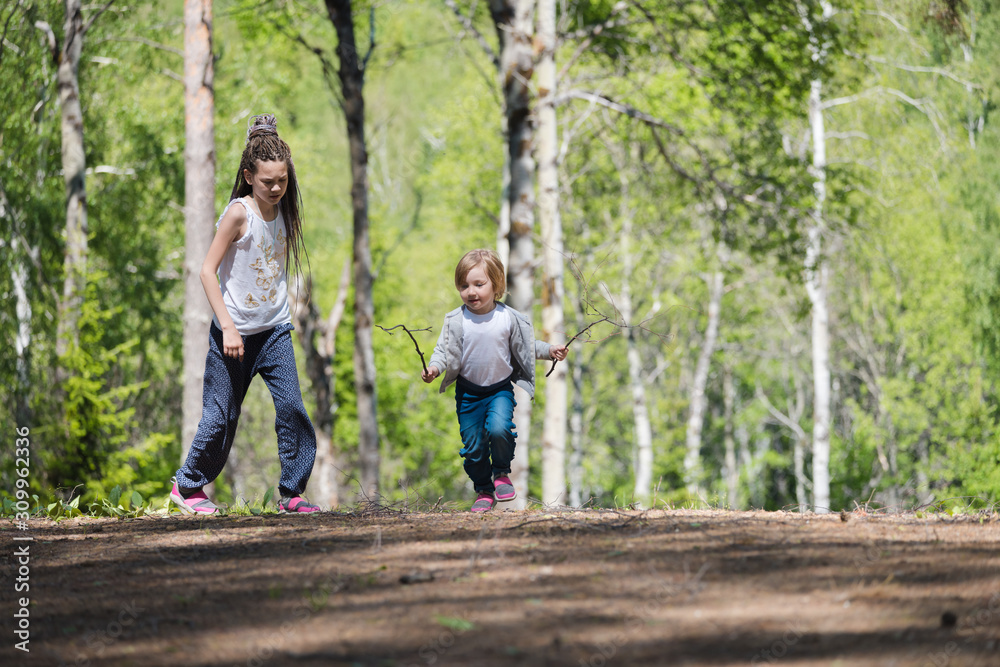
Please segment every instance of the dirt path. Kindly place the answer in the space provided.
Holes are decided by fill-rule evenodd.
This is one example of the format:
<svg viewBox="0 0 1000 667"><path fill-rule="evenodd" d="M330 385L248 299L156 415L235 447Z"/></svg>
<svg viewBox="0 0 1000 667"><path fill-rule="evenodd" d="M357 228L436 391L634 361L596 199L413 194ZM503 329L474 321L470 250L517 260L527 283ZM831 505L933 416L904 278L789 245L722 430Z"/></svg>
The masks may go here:
<svg viewBox="0 0 1000 667"><path fill-rule="evenodd" d="M364 514L201 518L150 517L129 521L90 519L31 522L30 534L30 654L17 649L16 550L23 546L6 520L0 527L2 642L0 665L262 666L561 665L601 667L607 665L839 665L1000 666L1000 517L822 516L781 513L677 510L641 512L584 511L565 513L520 512L407 514L385 511Z"/></svg>

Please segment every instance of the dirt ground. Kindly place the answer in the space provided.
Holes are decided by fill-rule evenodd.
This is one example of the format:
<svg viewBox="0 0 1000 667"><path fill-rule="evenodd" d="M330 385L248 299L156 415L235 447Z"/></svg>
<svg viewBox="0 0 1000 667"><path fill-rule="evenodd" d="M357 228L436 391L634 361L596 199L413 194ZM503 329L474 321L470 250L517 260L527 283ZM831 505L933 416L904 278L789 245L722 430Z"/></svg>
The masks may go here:
<svg viewBox="0 0 1000 667"><path fill-rule="evenodd" d="M1000 516L829 515L680 510L465 513L411 513L378 509L350 514L326 512L308 516L148 517L125 521L110 519L32 520L28 531L16 532L7 520L0 522L2 665L259 666L563 665L601 667L608 665L839 665L1000 666ZM30 654L15 648L19 597L30 595ZM30 547L29 593L15 593L19 548Z"/></svg>

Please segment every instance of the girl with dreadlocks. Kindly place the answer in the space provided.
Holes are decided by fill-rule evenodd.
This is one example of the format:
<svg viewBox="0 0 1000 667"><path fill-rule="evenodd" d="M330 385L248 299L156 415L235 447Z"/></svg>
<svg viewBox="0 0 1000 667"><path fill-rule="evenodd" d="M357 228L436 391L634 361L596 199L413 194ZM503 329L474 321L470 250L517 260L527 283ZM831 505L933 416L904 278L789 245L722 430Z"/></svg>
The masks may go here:
<svg viewBox="0 0 1000 667"><path fill-rule="evenodd" d="M250 118L247 140L229 203L216 224L217 230L199 274L214 313L204 379L203 414L186 460L172 481L171 500L184 514L213 514L219 511L201 488L221 474L233 442L243 401L252 378L259 373L272 394L276 413L275 424L281 468L279 512L314 512L320 510L302 497L313 467L316 450L315 431L303 405L290 334L292 329L286 281L289 259L300 272L299 254L304 250L299 212L300 196L289 147L278 135L274 115L261 115Z"/></svg>

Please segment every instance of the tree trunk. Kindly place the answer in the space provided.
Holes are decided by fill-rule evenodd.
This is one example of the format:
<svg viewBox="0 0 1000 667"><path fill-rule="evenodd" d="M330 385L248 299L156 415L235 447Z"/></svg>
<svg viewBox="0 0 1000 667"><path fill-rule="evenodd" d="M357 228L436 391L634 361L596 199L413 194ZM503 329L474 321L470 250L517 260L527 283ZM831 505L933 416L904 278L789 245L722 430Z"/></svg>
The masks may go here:
<svg viewBox="0 0 1000 667"><path fill-rule="evenodd" d="M313 419L317 440L317 458L312 480L313 490L309 496L317 503L331 508L340 504L340 492L332 434L334 429L336 407L333 370L336 334L346 308L351 276L351 264L345 262L336 299L327 319L323 320L312 296L312 282L299 277L295 290L293 319L304 354L304 365L311 384L312 394L316 404Z"/></svg>
<svg viewBox="0 0 1000 667"><path fill-rule="evenodd" d="M702 433L706 403L705 395L711 359L714 354L720 320L721 304L724 288L724 274L720 271L716 271L707 278L709 290L708 317L703 343L696 366L692 384L689 414L686 435L686 451L684 462L685 485L690 495L696 497L701 496L702 469L700 451L702 443Z"/></svg>
<svg viewBox="0 0 1000 667"><path fill-rule="evenodd" d="M538 66L538 149L539 220L543 247L542 330L544 339L553 344L565 344L563 242L559 203L558 156L558 127L554 101L556 90L556 0L539 0L536 37L542 49ZM547 504L566 504L565 451L567 428L567 364L557 364L545 381L545 410L542 441L542 466L543 470L542 501Z"/></svg>
<svg viewBox="0 0 1000 667"><path fill-rule="evenodd" d="M812 469L813 475L813 510L818 513L829 512L829 471L831 416L831 377L829 363L829 319L827 297L828 270L822 256L822 244L824 229L824 206L826 198L826 141L822 101L822 81L818 78L812 81L809 99L808 116L812 142L812 156L811 173L814 180L815 204L808 232L805 265L805 282L812 309L812 356L814 392L813 451ZM826 58L825 45L814 43L813 54L815 60L822 65ZM821 0L822 20L827 21L833 16L833 8L829 2ZM807 20L807 30L813 34L812 24Z"/></svg>
<svg viewBox="0 0 1000 667"><path fill-rule="evenodd" d="M87 276L88 230L85 178L86 165L83 134L83 123L78 81L78 68L84 36L84 25L80 0L66 0L64 32L57 72L57 85L61 111L62 161L67 201L66 212L63 290L59 304L56 349L57 357L62 357L79 342L79 315L85 295ZM59 363L56 370L56 381L61 385L68 377L68 370Z"/></svg>
<svg viewBox="0 0 1000 667"><path fill-rule="evenodd" d="M28 278L27 269L23 261L19 261L11 271L12 284L15 293L17 325L14 342L16 357L16 378L14 415L17 427L30 425L30 408L28 398L30 390L29 377L31 358L31 341L32 337L31 322L32 311L28 293ZM17 258L19 242L16 236L11 241L12 256ZM25 248L26 253L31 251Z"/></svg>
<svg viewBox="0 0 1000 667"><path fill-rule="evenodd" d="M724 479L726 490L727 505L729 509L736 509L739 501L739 474L737 463L734 429L735 395L732 367L727 362L723 367L723 400L724 422Z"/></svg>
<svg viewBox="0 0 1000 667"><path fill-rule="evenodd" d="M984 129L985 119L982 109L982 105L977 96L973 84L970 82L965 84L968 106L966 126L970 148L975 150L977 145L976 135ZM973 62L973 47L975 40L974 26L973 32L969 37L969 42L962 42L961 46L967 69L971 70Z"/></svg>
<svg viewBox="0 0 1000 667"><path fill-rule="evenodd" d="M373 500L378 496L380 459L377 417L376 373L373 346L373 331L374 311L372 294L373 279L369 237L367 151L364 127L364 99L363 94L365 63L359 58L352 16L352 0L326 0L326 6L338 38L337 53L339 60L338 74L342 89L342 101L348 132L352 180L351 196L352 200L354 242L353 251L353 268L355 291L354 310L355 324L354 366L359 426L359 452L361 495Z"/></svg>
<svg viewBox="0 0 1000 667"><path fill-rule="evenodd" d="M490 0L490 8L501 46L499 75L502 88L506 121L510 178L508 196L510 215L508 275L508 305L531 318L534 301L534 249L533 245L535 196L534 191L535 163L532 154L534 139L534 120L531 115L531 92L529 86L534 66L532 41L534 0ZM513 502L513 509L523 509L526 505L532 403L521 389L515 389L516 406L513 419L518 436L516 454L512 466L512 482L520 490L518 499Z"/></svg>
<svg viewBox="0 0 1000 667"><path fill-rule="evenodd" d="M214 83L212 0L185 0L184 9L185 163L185 232L183 342L182 463L186 458L201 418L203 381L212 311L200 279L200 271L213 237L215 178L214 117Z"/></svg>
<svg viewBox="0 0 1000 667"><path fill-rule="evenodd" d="M829 326L827 295L827 266L822 260L823 208L826 196L825 172L826 156L824 121L821 103L821 80L812 81L809 103L809 118L812 137L812 167L816 200L811 223L808 230L805 269L806 290L811 303L812 355L814 390L813 453L812 467L813 487L813 510L818 513L829 512L830 406Z"/></svg>
<svg viewBox="0 0 1000 667"><path fill-rule="evenodd" d="M625 331L627 347L627 361L632 402L635 452L634 457L634 500L641 509L649 508L652 491L652 472L653 462L652 439L652 429L648 411L645 388L642 378L642 366L635 327L627 327ZM622 224L620 242L623 272L620 306L621 316L625 322L631 324L633 315L630 285L633 271L633 258L630 247L632 232L632 213L625 209ZM627 196L623 192L623 199Z"/></svg>
<svg viewBox="0 0 1000 667"><path fill-rule="evenodd" d="M570 361L572 372L573 390L572 409L569 419L569 440L571 449L569 459L568 471L569 491L569 505L573 507L581 507L583 499L584 420L583 386L584 362L578 353Z"/></svg>

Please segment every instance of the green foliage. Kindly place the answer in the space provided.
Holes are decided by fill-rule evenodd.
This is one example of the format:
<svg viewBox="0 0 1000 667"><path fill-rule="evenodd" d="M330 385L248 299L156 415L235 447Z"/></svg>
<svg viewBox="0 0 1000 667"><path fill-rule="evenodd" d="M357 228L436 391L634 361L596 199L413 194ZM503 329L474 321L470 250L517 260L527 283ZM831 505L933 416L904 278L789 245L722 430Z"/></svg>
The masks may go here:
<svg viewBox="0 0 1000 667"><path fill-rule="evenodd" d="M43 444L41 457L48 485L53 488L70 489L89 479L99 479L104 476L106 463L128 440L134 419L134 411L124 406L125 402L144 388L143 384L115 385L108 382L119 358L128 354L138 344L135 339L108 348L104 342L104 326L123 309L102 310L96 300L98 285L104 276L99 272L93 272L90 276L79 319L79 339L57 363L69 374L55 394L45 401L57 400L47 404L48 409L38 413L53 415L52 420L36 431Z"/></svg>
<svg viewBox="0 0 1000 667"><path fill-rule="evenodd" d="M735 506L777 509L796 504L793 453L797 434L774 415L780 412L809 437L812 427L809 305L802 284L803 232L815 205L806 117L809 85L819 80L825 100L858 98L828 109L824 265L829 269L835 418L831 467L834 508L860 503L909 507L969 496L995 501L1000 488L996 446L1000 291L997 137L992 126L1000 17L990 2L937 4L842 2L832 20L823 22L819 2L616 3L611 0L580 0L560 5L561 25L571 34L557 54L564 90L594 91L626 113L575 97L559 101L561 208L567 256L567 328L570 334L621 305L626 285L630 289L635 345L653 436L655 497L660 504L730 504L723 474L726 438L735 450L740 479ZM179 459L183 224L183 89L171 73L182 71L181 2L111 6L86 34L80 71L90 222L90 277L79 344L60 360L53 359L65 217L54 63L34 23L46 20L59 38L62 6L53 1L16 5L0 53L0 93L8 106L0 124L0 331L8 342L27 331L31 344L0 348L0 423L30 426L37 443L31 480L38 516L137 516L154 510ZM445 313L458 303L450 274L462 251L495 243L505 153L500 94L492 64L473 39L454 40L455 17L437 2L357 3L355 22L364 48L372 28L377 41L365 75L376 324L431 329L417 336L428 358ZM334 302L341 268L351 257L352 229L346 134L331 72L294 38L299 35L336 67L335 36L325 14L300 4L228 0L215 7L217 208L228 199L249 113L273 111L296 159L317 306L325 316ZM468 498L452 396L419 381L419 359L407 338L375 331L383 487L389 500L432 506ZM624 330L604 323L571 349L570 366L581 364L580 494L593 505L625 507L634 500L635 421ZM248 394L232 459L215 492L238 515L270 512L277 469L270 398L259 381ZM711 360L702 451L706 497L693 499L683 487L684 448L693 369L703 342L708 294L702 275L720 270L726 280L719 348ZM334 442L345 495L354 491L356 425L351 302L336 337ZM490 43L496 32L485 3L458 3ZM540 365L532 443L541 431L545 365ZM532 445L529 495L538 496L541 451ZM733 380L732 414L724 413L723 367ZM12 461L0 458L0 483L11 489ZM56 363L71 371L66 384L52 392Z"/></svg>

